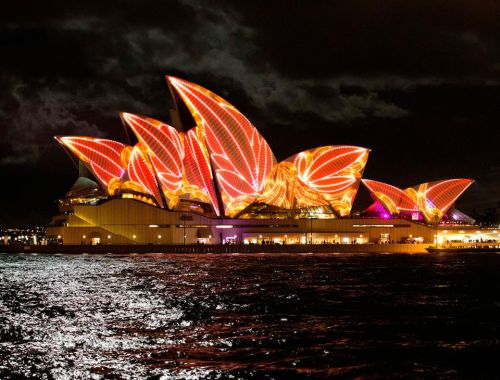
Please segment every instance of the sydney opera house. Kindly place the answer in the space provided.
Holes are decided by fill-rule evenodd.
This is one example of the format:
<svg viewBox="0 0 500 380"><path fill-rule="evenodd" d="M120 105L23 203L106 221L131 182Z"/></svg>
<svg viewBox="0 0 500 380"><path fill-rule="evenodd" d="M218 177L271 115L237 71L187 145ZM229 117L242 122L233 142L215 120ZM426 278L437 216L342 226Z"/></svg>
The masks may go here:
<svg viewBox="0 0 500 380"><path fill-rule="evenodd" d="M54 241L66 244L225 244L384 243L411 239L423 242L431 242L438 226L459 229L474 221L454 208L455 201L473 183L471 179L446 179L401 189L389 184L361 178L371 150L362 147L327 145L300 152L280 162L276 160L271 148L252 123L232 105L207 89L182 79L168 76L167 81L173 101L170 124L130 113L120 113L125 128L133 133L134 144L92 137L72 136L57 136L57 140L70 154L78 165L80 176L65 196L59 201L60 211L47 230L47 236ZM351 215L352 205L361 183L371 193L374 203L361 214Z"/></svg>

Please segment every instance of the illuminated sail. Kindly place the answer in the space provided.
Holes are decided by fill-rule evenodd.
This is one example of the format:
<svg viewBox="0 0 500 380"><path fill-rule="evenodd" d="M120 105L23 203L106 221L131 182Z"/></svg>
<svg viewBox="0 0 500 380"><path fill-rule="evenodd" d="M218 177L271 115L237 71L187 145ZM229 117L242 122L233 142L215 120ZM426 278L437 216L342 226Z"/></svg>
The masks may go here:
<svg viewBox="0 0 500 380"><path fill-rule="evenodd" d="M81 160L96 178L109 195L113 195L117 189L116 185L120 180L125 171L125 167L122 161L122 153L126 145L112 140L89 137L76 137L68 136L66 137L55 137L59 142L66 147Z"/></svg>
<svg viewBox="0 0 500 380"><path fill-rule="evenodd" d="M212 205L216 214L235 217L255 202L288 210L301 210L313 207L331 210L339 216L349 215L369 153L369 149L353 146L325 146L301 152L278 164L268 144L246 117L225 100L205 88L179 78L167 77L172 89L186 105L197 125L188 131L180 131L160 121L127 113L121 113L122 119L133 131L140 142L133 147L111 140L87 137L57 137L58 141L72 152L86 165L109 195L122 195L171 209L181 209L186 205L198 207L188 202L180 204L180 200L195 200ZM469 179L451 179L423 184L403 190L391 185L371 180L363 181L375 198L391 213L419 211L427 221L440 220L444 214L473 181Z"/></svg>
<svg viewBox="0 0 500 380"><path fill-rule="evenodd" d="M418 206L419 210L428 222L438 222L463 192L473 183L473 179L461 179L451 179L436 181L428 183L424 183L407 189L405 191Z"/></svg>
<svg viewBox="0 0 500 380"><path fill-rule="evenodd" d="M374 196L384 207L389 212L395 214L407 211L419 211L426 221L435 223L440 221L446 212L458 198L474 181L470 179L450 179L421 184L402 190L394 186L384 183L366 179L361 180Z"/></svg>
<svg viewBox="0 0 500 380"><path fill-rule="evenodd" d="M366 179L361 179L364 184L373 195L384 207L389 213L394 214L400 213L402 211L417 211L418 209L417 205L407 193L403 190L389 184L377 181Z"/></svg>
<svg viewBox="0 0 500 380"><path fill-rule="evenodd" d="M127 171L129 179L133 182L140 185L140 192L153 196L160 207L163 207L163 203L154 174L153 169L146 154L143 151L139 145L135 145L130 155Z"/></svg>
<svg viewBox="0 0 500 380"><path fill-rule="evenodd" d="M220 97L202 87L187 81L172 77L167 77L168 80L184 101L195 119L207 146L223 202L226 215L233 216L250 204L254 202L263 189L264 182L276 161L268 144L246 117L239 112L236 108Z"/></svg>
<svg viewBox="0 0 500 380"><path fill-rule="evenodd" d="M329 205L340 215L348 215L352 206L352 203L357 191L362 173L367 161L369 150L365 148L350 146L324 146L299 153L276 165L265 183L263 192L259 198L261 202L284 208L302 208L317 206Z"/></svg>
<svg viewBox="0 0 500 380"><path fill-rule="evenodd" d="M197 135L197 127L185 134L166 124L156 120L127 113L121 113L122 118L131 128L141 142L146 148L158 178L161 187L170 209L176 208L180 198L185 197L212 204L217 215L219 214L208 158L204 152L204 148Z"/></svg>

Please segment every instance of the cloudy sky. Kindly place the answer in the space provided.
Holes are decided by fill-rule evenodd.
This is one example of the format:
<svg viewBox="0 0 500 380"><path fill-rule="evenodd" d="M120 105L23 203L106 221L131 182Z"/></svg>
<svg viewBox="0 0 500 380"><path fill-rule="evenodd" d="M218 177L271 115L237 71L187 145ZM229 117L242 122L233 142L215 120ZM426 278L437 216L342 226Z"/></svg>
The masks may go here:
<svg viewBox="0 0 500 380"><path fill-rule="evenodd" d="M496 1L248 1L89 1L12 2L0 12L0 40L3 54L0 63L0 171L2 175L2 196L0 200L0 226L30 223L45 223L56 209L54 200L63 195L77 177L76 169L61 147L53 139L53 135L93 135L127 141L117 112L124 111L146 115L168 121L169 95L163 75L172 74L199 84L226 98L251 120L267 140L279 160L305 149L332 144L359 145L373 149L364 176L405 187L427 181L458 177L474 178L476 182L461 198L457 206L465 212L479 211L499 203L500 177L500 3ZM369 198L362 188L354 209L363 209Z"/></svg>

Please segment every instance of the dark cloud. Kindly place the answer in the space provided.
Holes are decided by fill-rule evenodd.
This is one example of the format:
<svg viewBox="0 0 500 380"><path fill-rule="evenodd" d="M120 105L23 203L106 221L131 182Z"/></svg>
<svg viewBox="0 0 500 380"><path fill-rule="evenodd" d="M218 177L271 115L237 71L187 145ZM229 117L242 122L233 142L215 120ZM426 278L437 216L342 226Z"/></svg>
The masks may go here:
<svg viewBox="0 0 500 380"><path fill-rule="evenodd" d="M168 121L169 95L162 75L173 74L203 85L229 100L254 122L269 142L278 158L284 158L300 150L326 144L349 144L366 146L373 149L365 176L404 186L423 181L447 177L474 177L478 183L463 198L465 210L498 202L497 128L500 121L499 99L500 49L500 7L497 2L450 1L420 2L313 1L306 4L300 1L250 2L181 0L177 1L65 2L60 1L11 3L0 12L0 40L3 52L0 64L0 168L23 188L41 180L54 184L53 190L35 194L30 206L42 221L49 214L45 206L75 179L72 171L58 172L58 163L68 158L52 139L53 135L98 135L125 141L126 137L117 114L121 111L134 112ZM0 225L19 211L7 204Z"/></svg>
<svg viewBox="0 0 500 380"><path fill-rule="evenodd" d="M346 2L316 1L305 6L301 1L277 2L265 2L257 6L253 3L246 3L247 9L243 12L244 22L258 31L256 38L264 56L283 72L292 77L328 77L332 75L383 76L458 78L498 76L498 63L500 51L497 38L500 33L500 6L498 2L446 1L423 2L379 1L368 2L355 0Z"/></svg>

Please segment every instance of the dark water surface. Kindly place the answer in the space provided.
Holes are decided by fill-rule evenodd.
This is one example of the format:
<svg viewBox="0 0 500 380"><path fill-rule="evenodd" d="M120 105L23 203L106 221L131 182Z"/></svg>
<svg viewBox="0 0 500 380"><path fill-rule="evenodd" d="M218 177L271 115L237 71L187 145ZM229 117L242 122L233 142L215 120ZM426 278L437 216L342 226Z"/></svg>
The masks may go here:
<svg viewBox="0 0 500 380"><path fill-rule="evenodd" d="M39 379L131 379L140 378L163 379L250 379L355 378L500 378L500 254L397 255L355 254L303 255L209 255L91 256L3 255L0 259L0 379L28 378Z"/></svg>

